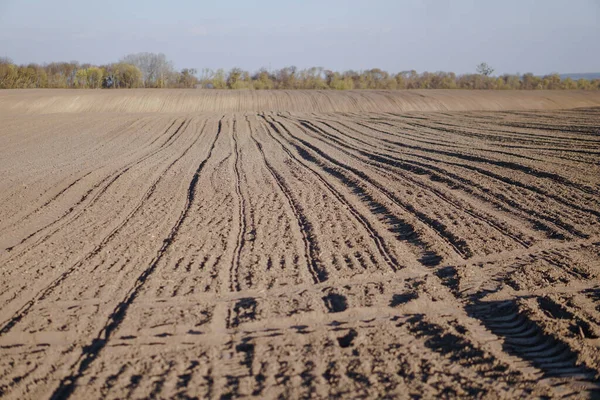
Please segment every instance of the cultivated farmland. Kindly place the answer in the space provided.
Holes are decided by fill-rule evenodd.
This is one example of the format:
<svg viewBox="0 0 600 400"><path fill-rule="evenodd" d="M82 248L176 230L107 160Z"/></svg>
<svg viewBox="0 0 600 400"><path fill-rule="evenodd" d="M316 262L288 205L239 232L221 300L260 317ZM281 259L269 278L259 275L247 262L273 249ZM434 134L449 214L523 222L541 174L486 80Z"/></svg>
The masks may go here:
<svg viewBox="0 0 600 400"><path fill-rule="evenodd" d="M0 398L226 398L252 396L263 398L394 397L591 397L600 395L600 122L600 94L579 92L475 92L463 91L355 92L85 91L36 90L0 92Z"/></svg>

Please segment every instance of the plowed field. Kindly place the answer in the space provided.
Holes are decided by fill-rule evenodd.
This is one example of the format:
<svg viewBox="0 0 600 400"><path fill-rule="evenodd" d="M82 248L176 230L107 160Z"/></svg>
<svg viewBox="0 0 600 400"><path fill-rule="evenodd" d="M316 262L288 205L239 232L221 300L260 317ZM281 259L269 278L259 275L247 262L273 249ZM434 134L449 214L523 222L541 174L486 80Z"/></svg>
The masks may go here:
<svg viewBox="0 0 600 400"><path fill-rule="evenodd" d="M7 96L0 126L0 397L8 399L71 398L274 398L483 397L600 397L600 108L525 111L347 112L268 111L159 113L103 112L6 112Z"/></svg>

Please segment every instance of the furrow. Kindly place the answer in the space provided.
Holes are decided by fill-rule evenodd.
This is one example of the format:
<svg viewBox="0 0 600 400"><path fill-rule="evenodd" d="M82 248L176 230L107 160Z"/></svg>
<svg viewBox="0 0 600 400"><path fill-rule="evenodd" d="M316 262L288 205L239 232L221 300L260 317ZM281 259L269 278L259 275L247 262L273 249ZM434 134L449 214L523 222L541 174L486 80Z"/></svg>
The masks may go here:
<svg viewBox="0 0 600 400"><path fill-rule="evenodd" d="M203 127L200 133L193 143L188 146L182 154L172 162L166 168L159 178L154 181L144 194L139 202L117 226L106 236L102 240L95 248L74 264L45 287L22 307L8 320L2 323L0 330L0 337L8 332L25 316L26 316L34 305L45 298L74 272L102 250L132 218L152 195L158 184L178 160L185 156L203 134Z"/></svg>
<svg viewBox="0 0 600 400"><path fill-rule="evenodd" d="M405 173L399 171L400 175L396 174L392 176L387 169L382 168L376 163L372 161L367 157L365 158L359 157L346 149L350 149L364 155L366 153L359 148L355 147L343 140L334 137L323 130L320 130L329 140L335 143L340 151L352 158L358 161L369 165L381 175L385 176L390 179L397 179L400 177L425 190L456 209L469 215L484 224L488 225L503 235L511 239L525 248L529 247L531 243L520 238L503 227L488 215L482 215L474 210L471 210L451 199L448 194L430 185L425 184L423 180L416 179L406 175ZM344 134L330 124L322 122L326 126L344 136Z"/></svg>
<svg viewBox="0 0 600 400"><path fill-rule="evenodd" d="M88 210L107 191L109 187L132 168L140 164L160 152L171 146L172 140L176 133L184 132L182 129L185 124L189 125L190 120L184 120L175 133L170 136L159 148L127 165L119 172L111 176L109 175L93 186L72 206L62 215L57 219L23 238L18 244L7 249L10 253L17 246L21 246L30 239L42 232L43 232L62 221L66 221L68 217L71 215L71 219L64 224L71 223ZM63 226L59 226L58 228L39 239L34 243L23 249L21 253L15 254L5 262L7 262L43 243L58 231ZM101 188L90 200L86 205L72 215L71 214L79 207L83 205L92 192L101 186ZM173 122L169 129L175 124Z"/></svg>
<svg viewBox="0 0 600 400"><path fill-rule="evenodd" d="M283 178L279 175L268 161L266 157L261 144L254 137L251 130L250 136L260 153L267 169L273 178L276 184L284 195L297 223L301 233L304 246L304 252L306 264L314 283L324 282L327 278L326 271L318 263L318 246L311 224L307 219L303 212L302 207L298 202L294 200L291 190L287 187Z"/></svg>
<svg viewBox="0 0 600 400"><path fill-rule="evenodd" d="M398 146L421 152L437 154L453 158L469 161L483 165L489 164L510 170L524 173L539 178L548 179L566 186L576 188L586 194L594 196L599 193L592 188L585 187L556 174L538 170L512 162L489 159L477 156L417 146L413 146L405 143L391 142ZM534 193L546 196L568 207L573 207L580 211L590 213L600 218L600 212L592 209L579 207L571 202L568 202L559 196L550 193L538 187L524 183L506 176L498 174L470 164L466 165L459 163L447 161L437 160L429 158L433 161L443 162L452 165L466 167L476 171L483 175L530 191ZM389 132L359 123L356 124L384 134L393 135Z"/></svg>
<svg viewBox="0 0 600 400"><path fill-rule="evenodd" d="M230 287L231 291L240 291L241 287L238 279L240 264L240 257L245 241L244 237L246 233L246 200L242 194L241 185L240 158L240 154L236 137L237 133L236 124L237 122L235 118L233 121L232 134L234 161L233 163L235 176L235 191L238 199L239 209L239 221L238 234L233 256L230 274Z"/></svg>
<svg viewBox="0 0 600 400"><path fill-rule="evenodd" d="M279 143L282 148L290 157L295 160L320 181L340 203L344 205L348 210L367 232L376 245L380 253L390 268L395 271L401 268L397 259L391 253L384 241L364 216L359 213L345 198L342 194L338 191L317 172L301 161L291 153L279 139L275 138L267 128L266 130L270 136ZM398 232L402 235L411 236L415 232L408 228L405 222L398 220L398 224L402 224L400 230L405 232ZM261 116L268 123L271 128L285 140L281 132L273 122L268 120L265 116ZM310 161L311 157L303 156L302 150L294 146L305 160ZM376 208L380 209L384 207L372 201L372 208ZM289 134L286 128L280 124L281 127Z"/></svg>
<svg viewBox="0 0 600 400"><path fill-rule="evenodd" d="M417 210L410 204L402 202L388 190L383 187L374 181L367 175L363 172L357 169L339 161L326 154L315 146L285 130L289 135L299 142L305 147L308 148L335 166L340 169L327 168L333 174L334 174L347 185L351 185L354 190L361 192L366 196L369 196L366 191L362 188L363 182L367 182L374 187L391 202L409 214L413 215L419 221L429 228L458 255L464 259L469 258L471 254L467 244L459 238L446 231L445 227L438 221L431 220L428 216ZM442 259L437 255L431 254L431 261L423 260L429 265L437 265ZM430 252L428 245L423 242L419 239L414 239L416 243L428 253ZM311 136L302 125L295 125L308 136ZM352 178L342 172L344 169L360 179ZM412 232L408 235L413 237L416 233L413 228L409 228ZM377 208L386 208L381 204L375 204ZM300 151L304 150L298 146L294 145ZM406 226L411 225L407 222L402 223ZM368 201L376 203L374 199Z"/></svg>
<svg viewBox="0 0 600 400"><path fill-rule="evenodd" d="M537 324L520 311L515 301L491 302L478 304L468 307L471 315L480 320L490 331L504 340L504 346L507 351L531 363L544 372L545 377L553 377L572 378L578 380L593 380L597 372L579 363L577 355L562 341L545 333Z"/></svg>
<svg viewBox="0 0 600 400"><path fill-rule="evenodd" d="M362 151L360 152L373 161L388 165L422 175L427 174L437 181L446 183L451 188L460 187L467 193L475 196L486 202L491 202L496 206L509 213L514 213L515 209L520 211L520 216L530 222L534 228L545 231L551 238L564 238L563 234L550 226L555 225L562 231L570 232L574 229L570 225L562 222L553 217L534 209L525 207L523 204L512 199L503 193L491 191L489 187L487 187L464 176L460 176L450 170L435 166L435 163L451 164L425 156L419 155L418 158L431 162L427 163L414 160L402 159L394 158L386 154L375 151L372 153ZM573 232L574 236L581 237L586 235L579 232ZM460 165L456 165L460 167L469 168Z"/></svg>
<svg viewBox="0 0 600 400"><path fill-rule="evenodd" d="M112 335L119 327L126 317L128 310L142 289L146 281L150 277L169 248L175 240L180 229L187 217L191 206L195 198L197 189L197 182L205 164L210 158L221 129L221 120L218 130L213 140L206 157L198 166L188 187L185 205L177 221L166 238L154 258L143 272L137 278L134 285L127 294L114 309L98 335L87 345L83 347L81 355L70 369L71 373L66 377L62 379L50 397L52 400L69 398L76 388L78 381L106 346Z"/></svg>

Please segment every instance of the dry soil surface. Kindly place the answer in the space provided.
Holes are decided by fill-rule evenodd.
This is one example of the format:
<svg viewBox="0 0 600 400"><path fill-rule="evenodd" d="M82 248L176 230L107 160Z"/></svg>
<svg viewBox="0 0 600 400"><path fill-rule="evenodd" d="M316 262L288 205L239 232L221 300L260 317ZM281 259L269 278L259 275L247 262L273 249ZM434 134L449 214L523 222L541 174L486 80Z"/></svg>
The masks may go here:
<svg viewBox="0 0 600 400"><path fill-rule="evenodd" d="M516 110L542 110L593 107L600 107L600 91L516 91L424 90L386 91L369 90L347 91L293 90L260 91L250 90L187 90L153 89L109 90L29 89L25 90L4 90L0 92L0 114L4 112L38 114L95 112L122 113L158 112L162 113L235 112L386 112L394 113L412 111L467 111L482 110L493 111Z"/></svg>
<svg viewBox="0 0 600 400"><path fill-rule="evenodd" d="M459 397L502 398L591 398L600 396L600 108L524 111L381 112L290 112L278 111L154 113L106 112L7 112L0 114L0 395L5 399L73 398L363 398ZM23 92L24 105L32 92Z"/></svg>

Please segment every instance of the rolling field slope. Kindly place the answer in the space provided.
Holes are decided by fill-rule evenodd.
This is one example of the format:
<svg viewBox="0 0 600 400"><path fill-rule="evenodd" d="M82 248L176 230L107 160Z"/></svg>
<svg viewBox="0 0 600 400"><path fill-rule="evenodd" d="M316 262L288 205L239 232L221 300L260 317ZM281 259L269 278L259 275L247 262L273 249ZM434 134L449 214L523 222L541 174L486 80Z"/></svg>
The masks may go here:
<svg viewBox="0 0 600 400"><path fill-rule="evenodd" d="M590 107L600 107L600 91L554 91L414 90L397 91L371 90L346 91L294 90L290 91L282 90L267 91L257 90L191 90L169 89L91 90L49 89L29 89L25 90L0 90L0 113L21 113L36 114L96 112L115 113L142 113L247 112L395 112L418 111L464 111L485 110L489 111L559 109Z"/></svg>
<svg viewBox="0 0 600 400"><path fill-rule="evenodd" d="M588 398L600 395L600 122L599 97L581 93L524 94L521 103L510 93L469 98L471 92L431 92L436 101L428 112L392 110L394 101L420 95L376 92L341 94L331 113L326 102L311 103L325 94L241 93L238 106L201 95L167 91L163 105L149 104L156 92L136 91L119 98L115 92L80 92L26 91L22 93L0 92L0 340L0 398L275 398L485 397L490 398L549 397ZM369 101L387 96L390 103L382 108ZM556 110L527 110L539 103ZM279 104L274 111L238 109L270 107ZM588 108L569 109L586 100ZM192 99L205 101L201 108Z"/></svg>

